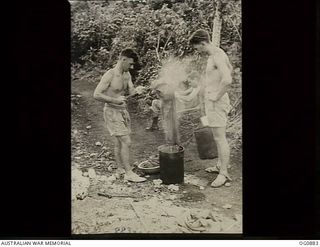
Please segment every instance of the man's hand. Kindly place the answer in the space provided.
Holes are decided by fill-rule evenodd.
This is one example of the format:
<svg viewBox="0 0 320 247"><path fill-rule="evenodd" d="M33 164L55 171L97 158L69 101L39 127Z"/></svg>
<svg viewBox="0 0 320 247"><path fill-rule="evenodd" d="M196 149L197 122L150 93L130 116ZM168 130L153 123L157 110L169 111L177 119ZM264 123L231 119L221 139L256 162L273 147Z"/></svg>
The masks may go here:
<svg viewBox="0 0 320 247"><path fill-rule="evenodd" d="M120 105L125 104L127 99L126 98L125 96L120 96L114 100L114 103Z"/></svg>

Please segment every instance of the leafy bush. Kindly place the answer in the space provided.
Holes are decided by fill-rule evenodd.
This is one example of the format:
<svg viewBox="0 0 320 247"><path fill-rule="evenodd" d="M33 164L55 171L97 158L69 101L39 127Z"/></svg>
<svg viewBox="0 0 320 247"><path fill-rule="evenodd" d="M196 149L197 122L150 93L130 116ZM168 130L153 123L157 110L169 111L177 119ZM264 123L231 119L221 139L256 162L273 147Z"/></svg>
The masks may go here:
<svg viewBox="0 0 320 247"><path fill-rule="evenodd" d="M91 67L90 65L101 66L105 68L112 66L116 62L118 55L123 48L129 46L136 49L141 58L141 67L145 69L139 74L144 74L139 77L139 83L146 84L148 79L154 74L163 59L171 55L182 57L190 54L192 51L188 45L188 38L192 32L199 28L203 28L211 32L214 12L213 0L199 1L184 1L186 2L173 1L169 9L165 1L161 1L149 1L149 4L145 4L134 1L135 5L118 2L87 2L82 7L74 6L72 16L72 62L81 64ZM232 51L231 61L238 67L241 67L239 62L241 51L241 32L240 1L233 0L228 2L224 8L221 47L227 51ZM152 71L149 75L143 72Z"/></svg>
<svg viewBox="0 0 320 247"><path fill-rule="evenodd" d="M134 48L140 56L139 66L132 73L133 79L136 85L148 85L157 75L163 61L171 55L181 58L195 54L188 44L188 39L192 32L200 28L206 29L210 33L212 33L215 5L213 0L201 0L197 1L189 0L178 1L169 0L128 1L100 1L92 2L88 1L72 5L72 35L71 39L72 67L73 78L86 77L98 81L103 73L117 62L120 51L126 47ZM234 80L230 92L230 97L234 108L230 114L235 121L231 121L230 128L239 130L239 113L241 109L241 22L241 0L223 0L221 14L222 18L221 47L227 53L234 68L233 75ZM195 64L200 71L204 66L201 59L195 59Z"/></svg>

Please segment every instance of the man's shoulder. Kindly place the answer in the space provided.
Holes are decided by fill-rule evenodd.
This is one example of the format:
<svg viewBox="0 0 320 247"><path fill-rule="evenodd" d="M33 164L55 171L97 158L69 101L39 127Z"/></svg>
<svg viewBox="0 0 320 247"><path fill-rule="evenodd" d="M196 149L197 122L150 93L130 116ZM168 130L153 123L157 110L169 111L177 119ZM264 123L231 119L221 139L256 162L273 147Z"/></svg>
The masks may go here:
<svg viewBox="0 0 320 247"><path fill-rule="evenodd" d="M103 74L101 81L105 82L106 83L111 81L114 75L114 70L113 68L108 70Z"/></svg>
<svg viewBox="0 0 320 247"><path fill-rule="evenodd" d="M115 72L115 68L111 68L107 70L106 73L114 74Z"/></svg>
<svg viewBox="0 0 320 247"><path fill-rule="evenodd" d="M115 68L111 68L107 70L104 74L104 76L111 76L112 77L113 76L115 72Z"/></svg>
<svg viewBox="0 0 320 247"><path fill-rule="evenodd" d="M215 49L214 56L219 57L223 57L227 55L225 51L221 48L219 47L215 47Z"/></svg>

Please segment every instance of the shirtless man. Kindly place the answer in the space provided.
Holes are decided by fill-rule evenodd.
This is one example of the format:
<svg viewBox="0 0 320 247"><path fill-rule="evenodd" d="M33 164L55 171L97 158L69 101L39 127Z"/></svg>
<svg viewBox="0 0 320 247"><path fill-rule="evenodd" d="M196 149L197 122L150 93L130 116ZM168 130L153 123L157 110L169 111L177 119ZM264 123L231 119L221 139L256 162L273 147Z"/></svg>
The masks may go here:
<svg viewBox="0 0 320 247"><path fill-rule="evenodd" d="M209 125L212 129L214 139L217 145L218 155L218 163L216 167L213 167L206 171L217 171L219 174L210 186L215 187L219 187L225 184L229 180L231 180L228 173L228 169L230 156L230 149L226 137L227 115L231 109L229 97L227 92L232 81L231 73L232 69L229 59L224 51L210 42L210 37L208 32L200 29L194 32L189 39L190 44L197 49L200 54L205 55L205 54L209 55L207 62L206 71L203 83L203 88L205 111Z"/></svg>
<svg viewBox="0 0 320 247"><path fill-rule="evenodd" d="M124 168L119 168L120 173L124 174L124 179L133 182L144 182L146 179L139 176L133 172L129 162L129 150L131 142L130 138L131 128L130 116L127 110L126 97L123 95L128 91L130 95L137 93L133 85L129 71L133 66L137 58L137 54L131 49L126 49L121 52L118 62L115 67L107 71L103 76L100 82L94 92L94 98L97 100L105 103L104 110L104 119L110 135L114 137L115 153L115 157L118 167L121 166Z"/></svg>

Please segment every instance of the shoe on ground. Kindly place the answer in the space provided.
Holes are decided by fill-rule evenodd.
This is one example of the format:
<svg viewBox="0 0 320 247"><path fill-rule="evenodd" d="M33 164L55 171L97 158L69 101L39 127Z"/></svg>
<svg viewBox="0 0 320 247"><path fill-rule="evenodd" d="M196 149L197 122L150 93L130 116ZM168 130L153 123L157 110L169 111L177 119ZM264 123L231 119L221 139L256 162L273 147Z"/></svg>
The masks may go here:
<svg viewBox="0 0 320 247"><path fill-rule="evenodd" d="M219 174L216 178L211 184L212 187L217 188L222 186L225 185L226 182L231 181L233 180L228 176L230 175Z"/></svg>
<svg viewBox="0 0 320 247"><path fill-rule="evenodd" d="M126 180L130 182L134 182L138 183L139 182L143 182L147 180L146 178L141 177L136 174L132 172L133 173L127 174L124 175L124 180Z"/></svg>

